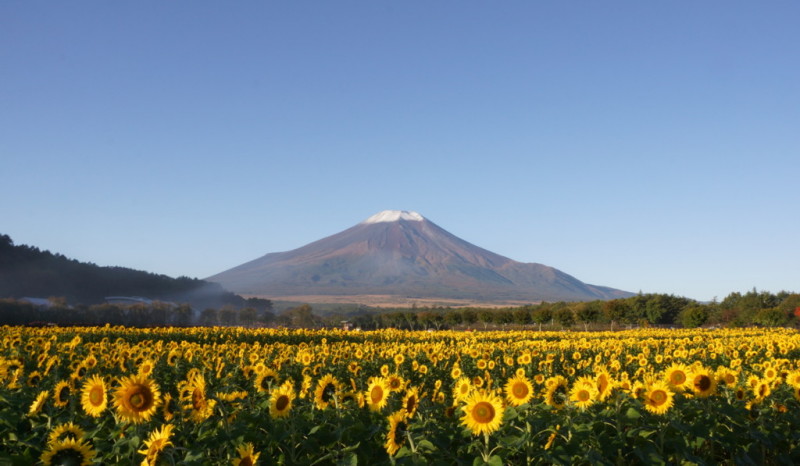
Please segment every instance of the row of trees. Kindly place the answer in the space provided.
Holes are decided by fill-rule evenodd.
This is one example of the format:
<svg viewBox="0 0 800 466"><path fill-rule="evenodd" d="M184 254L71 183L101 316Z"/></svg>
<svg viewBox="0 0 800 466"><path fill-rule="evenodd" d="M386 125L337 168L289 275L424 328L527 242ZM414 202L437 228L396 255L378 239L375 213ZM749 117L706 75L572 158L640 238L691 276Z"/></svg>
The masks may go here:
<svg viewBox="0 0 800 466"><path fill-rule="evenodd" d="M721 302L701 303L686 298L663 294L641 294L628 298L605 301L545 303L496 309L431 307L382 310L360 307L357 312L318 314L306 303L274 314L269 300L249 300L246 307L226 306L199 311L186 304L177 305L159 302L148 305L123 306L110 304L70 307L63 298L50 298L50 306L37 307L26 301L0 298L0 324L23 325L35 323L65 325L187 326L191 325L256 326L278 326L304 328L339 327L344 321L363 329L393 328L410 329L483 328L505 328L512 326L543 328L616 328L648 325L694 327L706 325L723 326L746 326L751 325L774 326L796 325L800 320L800 294L759 292L754 289L746 294L732 293Z"/></svg>
<svg viewBox="0 0 800 466"><path fill-rule="evenodd" d="M447 308L425 308L413 310L394 309L380 313L365 313L349 316L355 325L368 329L390 327L411 329L481 327L535 326L541 329L543 326L567 328L581 326L585 329L600 327L614 329L623 326L677 326L693 328L706 325L721 326L747 326L751 325L774 326L796 325L800 319L800 294L782 292L775 294L754 290L747 293L731 293L722 302L701 303L687 298L664 294L640 294L629 298L604 301L543 303L534 305L496 309L476 308L451 309ZM344 315L333 316L333 321L349 317Z"/></svg>

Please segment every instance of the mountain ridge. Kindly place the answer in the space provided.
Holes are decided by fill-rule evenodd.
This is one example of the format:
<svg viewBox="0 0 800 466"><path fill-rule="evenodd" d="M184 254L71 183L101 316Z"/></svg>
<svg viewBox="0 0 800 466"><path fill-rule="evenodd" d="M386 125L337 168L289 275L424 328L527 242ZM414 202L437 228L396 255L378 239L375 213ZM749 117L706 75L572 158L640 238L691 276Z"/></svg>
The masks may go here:
<svg viewBox="0 0 800 466"><path fill-rule="evenodd" d="M209 277L205 280L219 283L227 289L240 294L263 296L320 295L409 295L436 298L470 299L483 301L520 300L536 301L613 299L633 295L628 292L607 287L587 284L555 268L537 263L522 263L479 247L459 238L416 212L410 211L383 211L352 227L289 251L270 253Z"/></svg>

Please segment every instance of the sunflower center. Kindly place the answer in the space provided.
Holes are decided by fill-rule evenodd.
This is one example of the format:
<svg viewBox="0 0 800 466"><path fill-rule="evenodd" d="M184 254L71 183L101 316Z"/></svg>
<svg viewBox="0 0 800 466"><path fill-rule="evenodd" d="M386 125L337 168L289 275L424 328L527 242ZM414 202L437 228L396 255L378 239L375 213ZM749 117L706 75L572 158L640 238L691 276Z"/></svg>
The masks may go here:
<svg viewBox="0 0 800 466"><path fill-rule="evenodd" d="M591 399L590 393L586 390L580 390L578 393L578 397L579 401L583 402L588 401Z"/></svg>
<svg viewBox="0 0 800 466"><path fill-rule="evenodd" d="M62 387L57 396L58 396L59 400L63 400L67 398L69 395L69 387L65 386L63 387Z"/></svg>
<svg viewBox="0 0 800 466"><path fill-rule="evenodd" d="M254 462L253 464L251 457L249 456L246 457L241 459L239 463L240 466L253 466Z"/></svg>
<svg viewBox="0 0 800 466"><path fill-rule="evenodd" d="M150 408L153 403L153 394L144 386L137 384L128 398L131 407L136 411L144 411Z"/></svg>
<svg viewBox="0 0 800 466"><path fill-rule="evenodd" d="M667 394L662 390L656 390L651 393L651 394L650 398L654 405L661 405L667 401Z"/></svg>
<svg viewBox="0 0 800 466"><path fill-rule="evenodd" d="M485 401L481 401L475 405L472 412L474 420L479 423L488 423L492 421L495 417L495 410L491 403Z"/></svg>
<svg viewBox="0 0 800 466"><path fill-rule="evenodd" d="M275 406L278 411L283 411L289 404L289 397L285 395L280 395L276 401L276 402Z"/></svg>
<svg viewBox="0 0 800 466"><path fill-rule="evenodd" d="M335 387L333 384L329 383L324 388L322 392L322 396L321 397L323 402L329 402L332 398L335 393Z"/></svg>
<svg viewBox="0 0 800 466"><path fill-rule="evenodd" d="M695 380L695 385L698 389L702 391L706 391L710 389L712 384L709 376L703 375L699 375Z"/></svg>
<svg viewBox="0 0 800 466"><path fill-rule="evenodd" d="M686 376L683 372L677 371L676 371L671 374L670 378L673 385L679 385L683 384L686 380Z"/></svg>
<svg viewBox="0 0 800 466"><path fill-rule="evenodd" d="M195 410L199 410L206 406L205 397L203 391L198 388L195 388L192 393L192 405Z"/></svg>
<svg viewBox="0 0 800 466"><path fill-rule="evenodd" d="M406 411L410 413L412 411L413 411L416 405L416 399L414 396L410 396L406 403Z"/></svg>
<svg viewBox="0 0 800 466"><path fill-rule="evenodd" d="M73 448L66 448L59 451L52 457L51 462L53 464L69 466L74 465L78 466L84 463L85 458L82 452Z"/></svg>
<svg viewBox="0 0 800 466"><path fill-rule="evenodd" d="M512 388L512 392L514 396L521 399L526 397L529 392L527 385L521 382L516 382Z"/></svg>
<svg viewBox="0 0 800 466"><path fill-rule="evenodd" d="M95 386L90 389L89 394L89 400L92 405L97 406L101 405L103 401L104 395L102 387L98 386Z"/></svg>
<svg viewBox="0 0 800 466"><path fill-rule="evenodd" d="M383 388L379 386L374 386L370 392L370 397L372 401L373 404L380 402L383 398L384 393Z"/></svg>

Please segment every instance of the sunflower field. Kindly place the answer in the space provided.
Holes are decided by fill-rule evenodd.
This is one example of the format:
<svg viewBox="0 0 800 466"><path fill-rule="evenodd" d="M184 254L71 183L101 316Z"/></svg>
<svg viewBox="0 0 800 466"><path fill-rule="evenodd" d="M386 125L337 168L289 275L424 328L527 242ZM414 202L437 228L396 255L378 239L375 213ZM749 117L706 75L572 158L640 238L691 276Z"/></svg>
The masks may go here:
<svg viewBox="0 0 800 466"><path fill-rule="evenodd" d="M800 464L800 332L785 329L670 330L648 329L613 332L442 332L306 330L225 328L171 328L137 329L121 327L37 328L0 326L0 464L144 464L237 464Z"/></svg>

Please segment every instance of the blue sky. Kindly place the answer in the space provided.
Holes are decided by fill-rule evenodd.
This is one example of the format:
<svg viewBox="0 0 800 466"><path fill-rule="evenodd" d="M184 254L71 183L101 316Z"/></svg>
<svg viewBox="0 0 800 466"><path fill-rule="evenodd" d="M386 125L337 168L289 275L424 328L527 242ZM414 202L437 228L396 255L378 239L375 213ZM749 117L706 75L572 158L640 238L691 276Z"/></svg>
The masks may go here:
<svg viewBox="0 0 800 466"><path fill-rule="evenodd" d="M800 291L800 188L800 3L794 1L612 2L337 1L333 2L48 2L7 1L0 3L0 228L19 244L30 244L84 261L203 278L267 253L289 250L341 231L384 209L414 210L469 242L517 260L554 266L586 282L633 291L671 293L701 300L721 299L734 290Z"/></svg>

